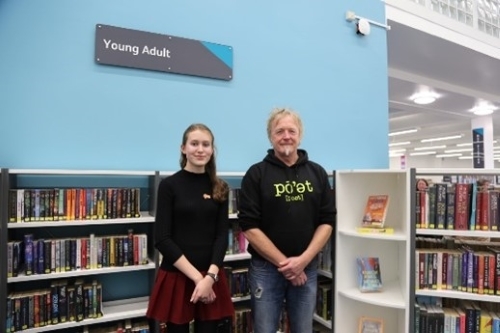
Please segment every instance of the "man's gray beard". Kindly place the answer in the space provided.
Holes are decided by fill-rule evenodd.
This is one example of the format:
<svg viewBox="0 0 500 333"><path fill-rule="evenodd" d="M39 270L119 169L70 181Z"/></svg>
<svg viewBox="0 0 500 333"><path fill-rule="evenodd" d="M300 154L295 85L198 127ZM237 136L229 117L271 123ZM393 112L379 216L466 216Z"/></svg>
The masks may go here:
<svg viewBox="0 0 500 333"><path fill-rule="evenodd" d="M291 148L287 147L285 149L285 155L288 157L290 154L290 149Z"/></svg>

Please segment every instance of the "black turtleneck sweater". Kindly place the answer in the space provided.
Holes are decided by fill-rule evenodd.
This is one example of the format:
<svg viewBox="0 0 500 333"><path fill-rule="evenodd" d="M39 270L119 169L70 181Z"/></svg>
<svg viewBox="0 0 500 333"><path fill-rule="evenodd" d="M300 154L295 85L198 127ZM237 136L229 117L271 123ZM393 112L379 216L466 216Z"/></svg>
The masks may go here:
<svg viewBox="0 0 500 333"><path fill-rule="evenodd" d="M199 271L206 271L211 264L222 266L228 243L228 201L220 202L214 201L212 197L212 186L208 173L198 174L189 172L185 170L181 170L173 175L162 180L158 189L157 206L155 222L155 246L163 256L161 267L169 271L178 271L173 265L183 254Z"/></svg>

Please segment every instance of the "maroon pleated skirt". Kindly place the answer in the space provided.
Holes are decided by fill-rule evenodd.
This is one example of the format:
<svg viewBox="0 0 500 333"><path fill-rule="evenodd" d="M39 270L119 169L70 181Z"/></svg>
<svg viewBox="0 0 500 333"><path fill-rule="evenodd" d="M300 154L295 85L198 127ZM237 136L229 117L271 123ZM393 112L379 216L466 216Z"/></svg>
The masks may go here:
<svg viewBox="0 0 500 333"><path fill-rule="evenodd" d="M196 304L189 301L196 285L193 281L186 277L183 273L166 271L160 268L158 271L154 285L150 297L146 317L162 322L171 322L175 324L184 324L188 323L194 319L203 321L220 319L234 316L234 309L226 277L223 270L219 276L219 281L213 284L213 288L216 298L214 302L209 304L205 304L199 300Z"/></svg>

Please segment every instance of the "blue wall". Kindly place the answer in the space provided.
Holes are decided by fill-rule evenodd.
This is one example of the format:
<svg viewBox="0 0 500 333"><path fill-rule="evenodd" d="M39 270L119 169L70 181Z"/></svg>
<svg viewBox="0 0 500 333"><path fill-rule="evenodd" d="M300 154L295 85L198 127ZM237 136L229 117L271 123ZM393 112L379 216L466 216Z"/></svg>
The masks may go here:
<svg viewBox="0 0 500 333"><path fill-rule="evenodd" d="M49 168L178 170L179 148L182 132L192 122L205 122L214 131L218 148L218 167L220 171L245 171L250 164L262 159L269 145L265 130L268 113L274 106L290 106L301 113L305 126L305 137L301 146L309 151L310 157L328 169L365 168L385 168L389 166L387 152L388 115L386 31L373 26L371 36L360 38L355 33L353 24L345 21L346 10L377 21L384 21L384 5L382 1L364 0L318 0L234 1L230 0L196 1L192 0L174 1L89 0L85 1L51 0L0 0L0 166L12 168ZM134 69L97 65L94 61L95 23L104 24L219 43L234 46L234 79L228 82Z"/></svg>

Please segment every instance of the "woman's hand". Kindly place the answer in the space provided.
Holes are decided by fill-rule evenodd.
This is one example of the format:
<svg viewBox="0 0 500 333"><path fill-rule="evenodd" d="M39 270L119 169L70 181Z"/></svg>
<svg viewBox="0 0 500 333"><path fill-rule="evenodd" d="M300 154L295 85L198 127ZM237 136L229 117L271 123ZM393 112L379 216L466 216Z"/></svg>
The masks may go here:
<svg viewBox="0 0 500 333"><path fill-rule="evenodd" d="M196 303L200 301L206 304L209 304L215 301L216 295L212 288L214 282L212 278L208 276L204 277L196 282L196 286L191 297L190 302Z"/></svg>

